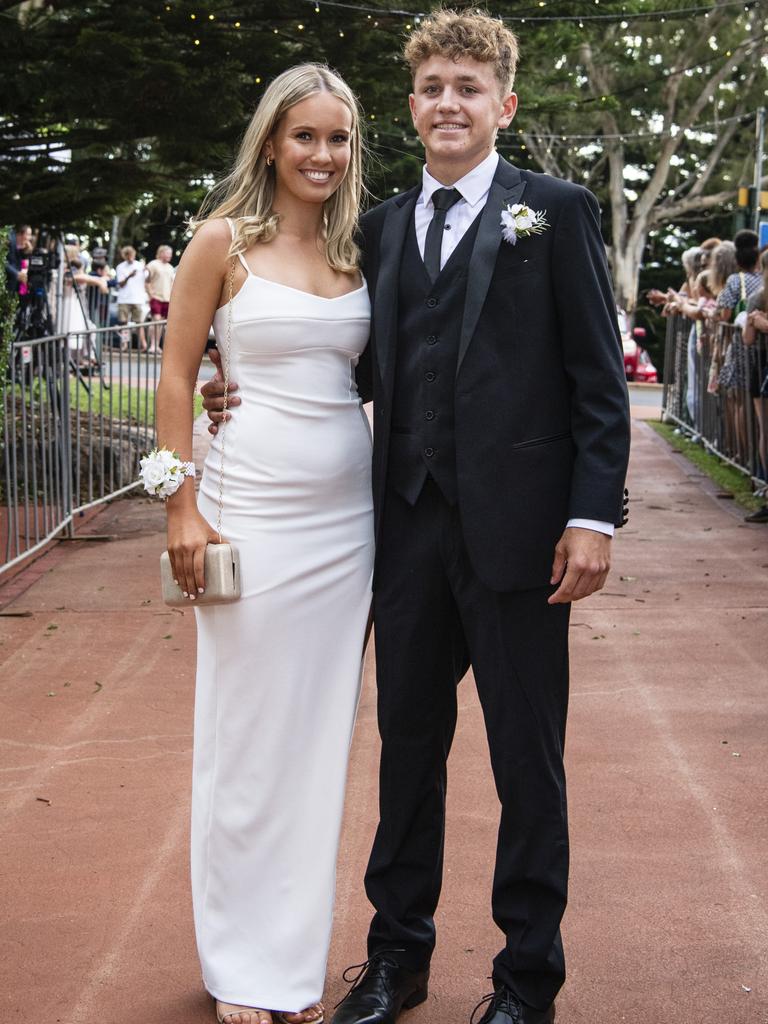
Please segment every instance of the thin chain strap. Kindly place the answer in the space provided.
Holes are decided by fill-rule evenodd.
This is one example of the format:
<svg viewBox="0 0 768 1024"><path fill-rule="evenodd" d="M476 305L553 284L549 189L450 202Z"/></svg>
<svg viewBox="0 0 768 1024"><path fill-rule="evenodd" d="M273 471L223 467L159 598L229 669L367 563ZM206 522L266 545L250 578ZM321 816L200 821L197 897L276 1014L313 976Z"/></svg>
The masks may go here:
<svg viewBox="0 0 768 1024"><path fill-rule="evenodd" d="M224 430L228 405L230 374L231 333L232 323L233 282L235 266L235 262L233 258L230 269L228 283L228 308L225 350L223 356L224 384L223 415L221 425L219 429L221 458L220 459L219 487L216 529L220 544L222 540L223 495L224 481Z"/></svg>

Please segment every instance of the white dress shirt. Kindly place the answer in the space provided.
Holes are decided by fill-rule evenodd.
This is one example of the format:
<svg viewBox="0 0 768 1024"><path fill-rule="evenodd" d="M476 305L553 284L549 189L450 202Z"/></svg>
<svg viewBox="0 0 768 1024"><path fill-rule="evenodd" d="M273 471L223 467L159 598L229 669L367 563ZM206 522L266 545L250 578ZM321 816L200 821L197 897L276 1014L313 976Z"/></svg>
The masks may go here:
<svg viewBox="0 0 768 1024"><path fill-rule="evenodd" d="M415 230L420 253L423 260L428 228L434 213L432 195L440 188L455 187L463 197L447 211L441 250L441 269L446 263L468 229L485 205L498 166L499 154L494 151L484 160L451 186L447 186L435 179L424 165L422 190L415 207ZM586 519L570 519L566 526L593 530L612 537L614 533L614 524Z"/></svg>

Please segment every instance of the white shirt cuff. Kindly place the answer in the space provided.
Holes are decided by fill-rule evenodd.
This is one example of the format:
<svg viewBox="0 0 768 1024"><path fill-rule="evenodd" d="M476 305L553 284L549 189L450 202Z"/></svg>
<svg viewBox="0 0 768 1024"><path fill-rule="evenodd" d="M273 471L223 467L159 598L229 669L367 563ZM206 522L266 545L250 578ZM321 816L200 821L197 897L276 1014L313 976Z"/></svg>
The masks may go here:
<svg viewBox="0 0 768 1024"><path fill-rule="evenodd" d="M587 519L574 518L576 519L570 519L567 523L567 528L578 528L587 529L602 533L610 537L614 537L614 524L606 522Z"/></svg>

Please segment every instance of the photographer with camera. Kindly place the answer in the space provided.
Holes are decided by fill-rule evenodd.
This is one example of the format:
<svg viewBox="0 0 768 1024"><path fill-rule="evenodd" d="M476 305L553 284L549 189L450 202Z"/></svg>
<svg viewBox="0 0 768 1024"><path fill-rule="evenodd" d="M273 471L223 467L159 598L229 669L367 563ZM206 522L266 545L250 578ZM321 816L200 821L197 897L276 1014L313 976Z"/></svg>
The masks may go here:
<svg viewBox="0 0 768 1024"><path fill-rule="evenodd" d="M9 237L9 247L6 259L6 276L8 289L21 294L26 290L27 280L27 268L24 264L28 259L33 247L32 242L32 227L26 224L15 226Z"/></svg>

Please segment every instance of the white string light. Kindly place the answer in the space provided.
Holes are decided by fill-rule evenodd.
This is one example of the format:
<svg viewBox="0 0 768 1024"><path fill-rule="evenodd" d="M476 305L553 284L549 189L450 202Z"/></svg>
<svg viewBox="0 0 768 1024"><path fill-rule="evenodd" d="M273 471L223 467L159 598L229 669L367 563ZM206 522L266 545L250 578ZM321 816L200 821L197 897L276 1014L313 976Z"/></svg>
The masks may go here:
<svg viewBox="0 0 768 1024"><path fill-rule="evenodd" d="M663 138L672 136L671 130L662 131L628 132L613 134L604 133L586 134L564 134L560 132L553 132L551 138L547 135L537 134L518 127L518 135L526 134L542 140L546 139L548 145L558 145L558 139L560 143L577 142L584 145L590 142L619 141L630 141L634 139ZM719 128L726 124L732 123L745 122L756 116L757 111L752 111L736 116L721 118L717 121L713 121L692 125L683 129L678 128L678 132L682 130L685 134L705 131L714 128ZM399 132L387 132L379 128L379 134L404 141L407 139ZM414 135L410 140L414 142L418 140ZM500 146L511 144L501 142Z"/></svg>
<svg viewBox="0 0 768 1024"><path fill-rule="evenodd" d="M617 23L650 20L659 20L663 23L667 19L677 19L702 14L707 16L717 9L728 7L740 7L747 11L758 5L759 0L724 0L716 6L699 6L683 8L676 10L661 10L632 13L626 12L606 14L564 15L543 15L539 14L502 16L500 20L507 22L529 23L552 22L567 22L576 23L583 30L585 22ZM321 0L326 6L376 14L380 16L391 16L417 20L428 16L428 12L417 12L396 8L388 9L344 2L344 0ZM316 6L319 0L304 0Z"/></svg>

